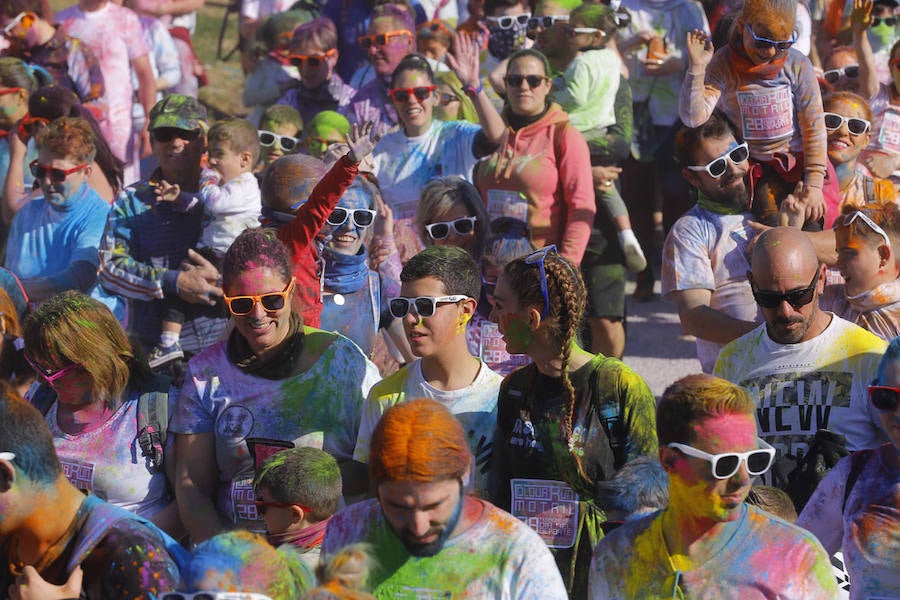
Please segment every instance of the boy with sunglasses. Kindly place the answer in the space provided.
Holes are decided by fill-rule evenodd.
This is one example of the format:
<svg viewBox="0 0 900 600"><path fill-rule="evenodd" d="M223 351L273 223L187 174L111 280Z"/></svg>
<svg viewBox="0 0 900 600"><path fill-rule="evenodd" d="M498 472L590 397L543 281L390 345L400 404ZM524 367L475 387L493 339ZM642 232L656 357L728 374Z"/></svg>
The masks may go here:
<svg viewBox="0 0 900 600"><path fill-rule="evenodd" d="M797 0L747 0L737 20L728 45L715 52L710 37L696 29L687 35L689 67L681 88L679 114L686 126L696 127L706 122L717 107L737 126L742 138L748 142L751 158L760 165L750 176L760 181L757 197L770 198L779 206L784 201L802 211L807 224L815 224L824 217L824 228L830 228L836 218L841 199L837 176L827 157L822 102L816 74L808 58L792 47L798 39L794 26Z"/></svg>
<svg viewBox="0 0 900 600"><path fill-rule="evenodd" d="M466 487L482 494L487 490L487 470L490 462L491 446L497 419L497 398L502 377L468 351L466 328L475 311L481 288L481 275L477 264L466 251L454 246L431 246L411 258L404 266L400 276L401 283L400 296L390 299L389 304L392 317L401 320L413 354L419 358L383 380L372 388L364 404L354 457L357 462L368 463L372 434L383 413L393 405L417 398L428 398L438 401L460 420L466 433L474 462Z"/></svg>
<svg viewBox="0 0 900 600"><path fill-rule="evenodd" d="M642 518L630 520L603 538L595 549L590 571L590 598L687 598L700 599L741 598L759 595L762 588L770 597L821 600L834 598L837 588L826 553L812 534L744 503L754 477L769 470L776 451L757 437L755 421L756 401L745 389L710 375L689 375L668 387L657 407L657 428L660 462L668 475L669 503L666 509Z"/></svg>
<svg viewBox="0 0 900 600"><path fill-rule="evenodd" d="M232 118L215 123L207 134L209 169L202 172L198 193L183 192L177 183L173 184L161 179L156 190L158 202L176 202L177 212L201 211L209 220L203 228L197 246L198 251L216 266L240 231L258 225L261 205L259 185L253 171L259 159L260 143L257 130L247 120ZM159 342L148 355L148 362L152 369L159 368L184 356L180 343L180 335L184 319L183 300L173 299L168 302ZM158 142L163 133L155 129L152 134Z"/></svg>
<svg viewBox="0 0 900 600"><path fill-rule="evenodd" d="M778 478L768 477L765 483L790 491L786 475L794 459L801 460L812 447L817 431L826 429L846 437L846 447L851 451L878 446L884 441L884 433L868 407L865 388L874 377L878 362L886 346L886 342L862 328L820 308L819 300L824 284L825 268L819 261L809 237L798 229L781 227L768 230L757 237L748 274L753 295L766 323L724 346L714 370L715 374L749 390L757 400L759 435L779 450ZM798 488L793 497L798 506L803 506Z"/></svg>

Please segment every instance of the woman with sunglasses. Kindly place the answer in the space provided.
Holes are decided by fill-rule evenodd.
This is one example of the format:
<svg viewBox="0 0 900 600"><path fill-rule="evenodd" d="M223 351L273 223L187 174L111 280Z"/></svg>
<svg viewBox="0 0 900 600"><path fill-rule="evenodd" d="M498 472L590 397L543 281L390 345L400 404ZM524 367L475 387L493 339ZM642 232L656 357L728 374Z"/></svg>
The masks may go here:
<svg viewBox="0 0 900 600"><path fill-rule="evenodd" d="M169 397L169 378L153 375L113 314L100 302L75 291L69 291L54 297L40 307L27 319L24 330L25 354L38 375L39 385L30 390L29 400L45 414L63 470L73 485L150 520L175 537L184 534L171 488L175 467L174 446L170 435L158 448L159 454L151 457L151 448L144 448L140 412L154 406L159 418L168 418L167 407L172 405Z"/></svg>
<svg viewBox="0 0 900 600"><path fill-rule="evenodd" d="M567 115L551 98L552 85L547 59L538 51L529 49L517 52L510 57L506 75L507 98L503 116L508 125L503 145L489 157L477 165L473 179L492 221L501 218L513 218L526 224L530 240L537 246L556 243L562 256L579 265L587 247L596 210L588 147L583 137L571 124Z"/></svg>
<svg viewBox="0 0 900 600"><path fill-rule="evenodd" d="M875 177L888 178L897 186L900 182L900 40L896 41L890 49L888 63L891 79L889 83L880 83L871 44L866 34L868 29L873 25L872 10L873 0L854 0L851 20L853 31L853 43L860 63L860 95L868 99L872 110L872 138L869 146L863 154L862 162Z"/></svg>
<svg viewBox="0 0 900 600"><path fill-rule="evenodd" d="M830 228L839 212L840 192L834 168L827 159L825 131L822 126L822 102L817 78L810 60L792 47L798 39L795 28L796 0L747 0L734 26L727 46L715 51L708 35L696 29L687 35L689 67L681 88L679 114L685 126L696 127L706 122L717 107L736 125L749 145L751 159L760 166L750 172L760 190L756 196L772 198L778 207L784 200L803 214L805 222L813 226L824 217L824 228Z"/></svg>
<svg viewBox="0 0 900 600"><path fill-rule="evenodd" d="M264 524L256 511L252 487L255 464L283 447L314 446L330 452L341 466L345 496L363 491L350 465L357 434L362 402L379 374L355 344L340 335L305 326L300 315L292 310L291 301L295 288L288 251L271 229L249 229L240 234L227 252L222 269L224 300L235 326L228 339L208 348L190 360L170 430L176 434L177 469L176 490L180 512L193 542L199 542L234 526L264 532Z"/></svg>
<svg viewBox="0 0 900 600"><path fill-rule="evenodd" d="M900 544L897 532L900 527L900 417L900 338L894 338L888 346L880 363L876 380L868 387L869 409L876 413L889 442L877 448L862 450L843 458L822 480L795 524L813 532L829 554L842 550L844 564L850 577L850 599L900 597Z"/></svg>
<svg viewBox="0 0 900 600"><path fill-rule="evenodd" d="M38 87L38 83L30 67L19 59L3 56L0 60L0 126L0 184L6 189L17 192L13 194L5 193L0 207L4 223L9 224L21 205L25 190L31 190L34 180L26 166L38 156L33 142L29 143L17 137L16 130L20 122L28 116L28 104L30 96ZM13 160L19 154L18 160Z"/></svg>
<svg viewBox="0 0 900 600"><path fill-rule="evenodd" d="M479 79L479 49L467 35L456 35L453 53L447 54L447 61L463 85L464 91L474 103L480 125L459 121L440 121L433 118L438 99L435 76L426 58L420 55L410 55L404 58L394 71L391 81L390 97L403 129L384 136L374 154L376 176L395 217L395 237L401 260L405 261L421 249L422 241L415 230L414 216L422 191L428 182L436 177L458 176L469 180L476 161L495 150L505 134L503 121L484 91Z"/></svg>
<svg viewBox="0 0 900 600"><path fill-rule="evenodd" d="M823 99L824 115L824 123L827 134L828 148L828 157L835 169L841 190L841 207L850 206L858 207L874 202L893 201L897 194L890 180L870 176L859 161L860 156L870 143L871 133L872 113L868 103L861 97L851 92L835 92Z"/></svg>
<svg viewBox="0 0 900 600"><path fill-rule="evenodd" d="M434 109L434 118L444 121L464 121L472 123L479 123L478 114L470 97L464 93L462 84L454 73L447 71L435 72L435 79L437 87L438 101Z"/></svg>
<svg viewBox="0 0 900 600"><path fill-rule="evenodd" d="M553 550L571 598L587 598L587 579L592 550L602 536L600 525L606 517L595 501L594 483L608 479L631 458L656 454L655 398L644 380L618 359L588 353L577 344L576 336L585 307L585 286L577 267L550 246L507 264L495 286L491 319L497 322L509 353L526 353L534 362L512 373L502 383L498 400L497 433L493 444L492 501L520 518L541 523L543 514L528 514L527 495L550 487L562 498L577 498L577 520L571 524L572 534ZM520 480L512 489L511 482Z"/></svg>

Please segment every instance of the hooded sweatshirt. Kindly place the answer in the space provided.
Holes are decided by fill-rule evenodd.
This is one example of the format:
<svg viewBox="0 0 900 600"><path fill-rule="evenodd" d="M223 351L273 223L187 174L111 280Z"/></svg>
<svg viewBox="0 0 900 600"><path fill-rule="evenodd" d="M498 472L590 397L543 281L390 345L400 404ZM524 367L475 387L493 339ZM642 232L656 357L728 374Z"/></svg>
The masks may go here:
<svg viewBox="0 0 900 600"><path fill-rule="evenodd" d="M492 221L503 216L526 222L531 241L538 247L555 244L562 255L579 265L587 246L596 210L588 147L583 137L571 124L565 112L555 102L540 119L515 131L508 127L505 143L499 149L476 166L474 180Z"/></svg>

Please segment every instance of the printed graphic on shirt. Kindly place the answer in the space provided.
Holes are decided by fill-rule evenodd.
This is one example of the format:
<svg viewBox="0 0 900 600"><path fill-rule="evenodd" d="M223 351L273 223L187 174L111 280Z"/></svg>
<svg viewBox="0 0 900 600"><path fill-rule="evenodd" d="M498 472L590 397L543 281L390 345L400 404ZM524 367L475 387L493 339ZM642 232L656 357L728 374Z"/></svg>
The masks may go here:
<svg viewBox="0 0 900 600"><path fill-rule="evenodd" d="M882 126L877 140L883 149L894 152L900 152L900 111L888 107L883 114Z"/></svg>
<svg viewBox="0 0 900 600"><path fill-rule="evenodd" d="M578 533L579 501L578 495L565 482L533 479L511 479L511 514L522 521L538 534L550 548L571 548L574 544Z"/></svg>
<svg viewBox="0 0 900 600"><path fill-rule="evenodd" d="M528 204L527 200L521 192L506 190L491 189L487 191L487 211L491 221L504 217L518 220L527 223Z"/></svg>
<svg viewBox="0 0 900 600"><path fill-rule="evenodd" d="M216 423L216 430L217 436L223 439L227 439L232 443L236 445L243 441L253 428L254 422L254 418L252 414L246 407L238 405L230 405L223 410Z"/></svg>
<svg viewBox="0 0 900 600"><path fill-rule="evenodd" d="M509 438L509 446L531 449L541 453L544 451L543 445L537 438L535 428L528 411L520 410L520 416L516 420L513 427L512 433Z"/></svg>
<svg viewBox="0 0 900 600"><path fill-rule="evenodd" d="M792 94L789 86L784 85L766 89L755 89L751 91L736 91L741 114L741 122L744 140L770 140L792 136L794 131Z"/></svg>
<svg viewBox="0 0 900 600"><path fill-rule="evenodd" d="M64 475L71 484L78 489L89 493L93 493L93 484L94 464L82 461L72 458L66 458L60 457L59 461Z"/></svg>

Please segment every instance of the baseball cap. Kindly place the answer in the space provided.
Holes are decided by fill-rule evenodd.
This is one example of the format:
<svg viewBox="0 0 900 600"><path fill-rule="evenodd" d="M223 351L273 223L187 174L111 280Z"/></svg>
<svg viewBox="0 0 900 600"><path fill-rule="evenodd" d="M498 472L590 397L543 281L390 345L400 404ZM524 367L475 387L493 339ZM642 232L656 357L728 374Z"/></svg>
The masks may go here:
<svg viewBox="0 0 900 600"><path fill-rule="evenodd" d="M190 131L206 126L207 114L206 108L194 98L178 94L172 94L154 105L149 114L149 131L161 128L173 128Z"/></svg>

